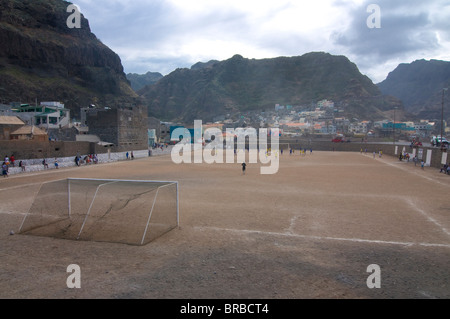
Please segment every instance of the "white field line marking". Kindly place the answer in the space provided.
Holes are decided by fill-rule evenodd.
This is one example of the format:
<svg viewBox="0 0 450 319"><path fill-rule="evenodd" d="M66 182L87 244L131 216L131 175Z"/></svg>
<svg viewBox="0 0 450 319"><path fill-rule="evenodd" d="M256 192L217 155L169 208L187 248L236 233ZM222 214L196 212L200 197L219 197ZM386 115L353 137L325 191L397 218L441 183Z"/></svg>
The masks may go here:
<svg viewBox="0 0 450 319"><path fill-rule="evenodd" d="M297 220L299 217L298 215L291 218L289 227L288 228L286 231L286 233L290 234L294 234L294 230L295 224Z"/></svg>
<svg viewBox="0 0 450 319"><path fill-rule="evenodd" d="M381 240L373 240L354 238L345 238L322 236L316 236L296 234L288 233L270 232L254 230L236 229L232 229L213 227L207 227L194 227L194 229L199 230L207 230L222 231L239 233L250 234L257 234L275 236L289 237L309 239L320 240L339 241L343 241L360 243L379 244L390 245L413 246L438 247L450 248L449 244L420 243L412 242L383 241Z"/></svg>
<svg viewBox="0 0 450 319"><path fill-rule="evenodd" d="M22 172L11 175L8 176L8 179L15 179L31 177L36 177L34 176L53 174L64 172L70 170L81 169L81 167L60 167L62 168L58 169L51 168L43 170L35 171L30 171ZM92 166L87 166L90 167Z"/></svg>
<svg viewBox="0 0 450 319"><path fill-rule="evenodd" d="M446 235L450 236L450 231L449 231L444 227L435 219L428 214L423 210L418 207L417 204L414 203L412 199L408 198L406 201L411 207L422 215L429 221L433 223L443 231Z"/></svg>
<svg viewBox="0 0 450 319"><path fill-rule="evenodd" d="M29 187L39 185L43 184L41 183L43 182L38 182L38 183L22 184L24 185L13 186L5 188L0 189L0 192L5 191L11 190L24 188L25 187Z"/></svg>
<svg viewBox="0 0 450 319"><path fill-rule="evenodd" d="M0 214L7 215L23 215L21 216L28 214L26 213L9 212L4 212L0 211Z"/></svg>
<svg viewBox="0 0 450 319"><path fill-rule="evenodd" d="M441 182L435 179L425 175L420 174L414 170L422 170L419 168L414 166L416 169L409 169L409 167L402 167L401 163L402 164L409 164L406 162L391 163L382 159L376 158L376 160L381 162L385 164L386 165L394 167L407 172L414 175L421 177L428 180L429 181L445 186L450 187L450 184ZM420 165L420 164L421 163L417 164Z"/></svg>
<svg viewBox="0 0 450 319"><path fill-rule="evenodd" d="M69 219L69 217L65 216L52 215L48 214L31 214L31 216L35 218L38 217L56 219ZM29 213L6 212L4 212L0 211L0 215L4 215L19 216L24 216L28 214Z"/></svg>

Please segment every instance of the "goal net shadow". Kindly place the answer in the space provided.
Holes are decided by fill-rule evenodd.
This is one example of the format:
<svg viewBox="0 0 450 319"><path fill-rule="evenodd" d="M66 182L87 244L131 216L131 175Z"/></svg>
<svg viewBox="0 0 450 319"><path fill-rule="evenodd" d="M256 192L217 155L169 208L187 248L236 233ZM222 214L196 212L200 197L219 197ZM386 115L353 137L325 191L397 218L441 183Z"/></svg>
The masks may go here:
<svg viewBox="0 0 450 319"><path fill-rule="evenodd" d="M84 179L70 179L45 183L41 185L29 210L25 216L19 231L20 234L32 235L74 240L95 241L121 243L133 245L144 245L177 227L179 222L178 211L178 182L112 180Z"/></svg>

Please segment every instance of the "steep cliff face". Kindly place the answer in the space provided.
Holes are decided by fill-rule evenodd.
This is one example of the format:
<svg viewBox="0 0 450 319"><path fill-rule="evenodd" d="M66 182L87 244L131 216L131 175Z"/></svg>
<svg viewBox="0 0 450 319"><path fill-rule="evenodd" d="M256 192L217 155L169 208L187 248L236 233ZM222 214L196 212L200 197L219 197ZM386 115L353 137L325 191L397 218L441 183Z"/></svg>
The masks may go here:
<svg viewBox="0 0 450 319"><path fill-rule="evenodd" d="M14 101L29 102L37 100L55 100L63 102L78 115L79 108L92 104L114 107L124 103L134 103L136 95L131 88L124 72L119 56L99 41L90 29L88 20L81 14L81 28L71 28L67 27L67 21L71 13L66 10L71 3L60 0L0 0L0 102L7 103Z"/></svg>

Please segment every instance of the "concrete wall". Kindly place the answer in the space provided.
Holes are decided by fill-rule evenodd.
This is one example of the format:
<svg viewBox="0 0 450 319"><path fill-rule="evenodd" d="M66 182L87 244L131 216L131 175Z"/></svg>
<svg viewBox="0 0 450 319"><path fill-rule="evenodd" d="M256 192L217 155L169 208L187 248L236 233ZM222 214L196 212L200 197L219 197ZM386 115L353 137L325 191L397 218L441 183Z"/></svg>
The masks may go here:
<svg viewBox="0 0 450 319"><path fill-rule="evenodd" d="M304 148L311 149L318 151L328 151L351 152L360 152L362 148L363 152L371 153L381 151L386 155L398 157L404 148L406 153L413 154L414 150L408 146L398 145L394 146L394 144L362 143L355 142L347 143L333 143L329 141L314 141L297 139L299 140L288 140L280 139L280 147L287 151L290 146L294 149L299 149ZM426 163L428 151L431 153L430 161L428 166L440 168L442 164L443 155L440 149L436 147L421 147L416 150L416 154L419 154L419 150L422 150L423 159ZM450 153L448 156L447 163L450 161ZM397 146L397 154L395 151Z"/></svg>
<svg viewBox="0 0 450 319"><path fill-rule="evenodd" d="M56 169L55 163L56 159L58 163L58 169L72 167L76 167L75 160L75 156L68 157L46 158L46 160L49 168L45 168L42 163L42 158L38 159L32 159L22 160L25 167L25 172L19 167L19 160L16 160L15 167L9 167L9 175L14 175L22 173L43 171L48 170L52 170ZM98 165L104 163L108 163L120 161L127 160L126 156L126 152L108 152L110 153L98 154L98 164L92 164L94 163L80 165L80 167L87 165ZM145 158L149 156L149 150L134 150L133 153L135 160L141 158ZM151 156L154 156L170 154L170 149L162 151L153 151ZM131 161L131 158L127 159Z"/></svg>
<svg viewBox="0 0 450 319"><path fill-rule="evenodd" d="M9 167L9 175L14 175L22 173L43 171L56 169L55 163L56 159L58 163L58 169L72 167L76 167L75 159L75 155L67 157L51 157L45 158L49 168L45 168L42 163L42 158L30 159L22 159L19 158L16 160L15 167ZM98 164L91 163L87 165L98 165L104 163L108 163L127 160L126 153L128 151L114 152L110 149L110 151L105 153L98 153ZM156 156L169 155L173 147L169 146L162 149L153 149L150 154L148 150L133 150L134 159L147 158L151 153L151 156ZM19 166L19 160L22 160L25 167L25 172ZM89 153L79 153L82 157ZM129 156L129 161L132 159L129 151ZM86 164L82 164L81 167L85 166Z"/></svg>

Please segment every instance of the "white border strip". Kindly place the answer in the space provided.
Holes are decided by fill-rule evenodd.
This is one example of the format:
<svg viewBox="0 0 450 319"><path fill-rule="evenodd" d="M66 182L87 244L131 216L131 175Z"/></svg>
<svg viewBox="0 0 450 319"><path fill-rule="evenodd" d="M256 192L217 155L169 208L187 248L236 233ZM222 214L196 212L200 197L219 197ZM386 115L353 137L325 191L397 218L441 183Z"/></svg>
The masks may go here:
<svg viewBox="0 0 450 319"><path fill-rule="evenodd" d="M297 234L289 233L269 232L254 230L236 229L232 229L213 227L197 227L197 226L193 229L200 230L205 230L222 231L239 233L250 234L256 234L276 236L289 237L311 239L319 240L342 241L362 243L377 244L397 245L406 246L414 246L437 247L450 248L450 244L425 243L407 242L388 241L378 240L374 240L354 238L347 238L314 236Z"/></svg>

